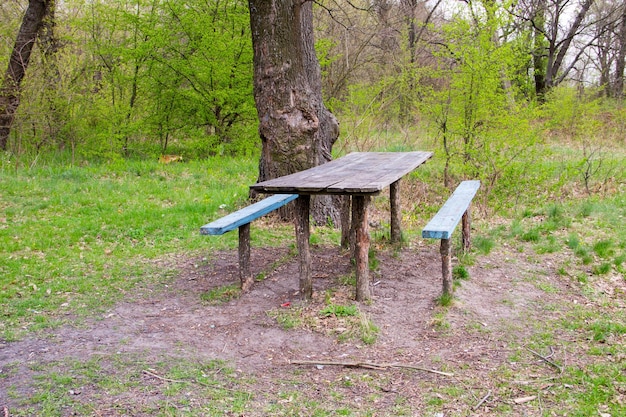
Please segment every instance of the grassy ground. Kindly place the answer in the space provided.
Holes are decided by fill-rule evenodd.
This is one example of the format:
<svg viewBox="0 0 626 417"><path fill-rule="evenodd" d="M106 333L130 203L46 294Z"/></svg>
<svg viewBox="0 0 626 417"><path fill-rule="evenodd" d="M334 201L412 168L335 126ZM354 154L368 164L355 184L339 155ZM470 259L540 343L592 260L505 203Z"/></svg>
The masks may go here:
<svg viewBox="0 0 626 417"><path fill-rule="evenodd" d="M116 164L77 167L57 166L15 170L6 162L0 172L0 336L6 342L18 340L29 334L44 334L47 329L92 318L120 300L124 293L170 280L177 271L157 267L152 259L174 254L194 254L236 247L236 233L209 240L198 235L198 227L246 203L248 185L255 181L257 160L217 158L206 161L164 165L153 162L121 162ZM541 264L547 258L556 263L557 279L578 282L586 303L568 309L567 314L537 331L532 342L510 358L511 364L533 351L544 357L556 340L571 339L570 352L581 355L580 363L552 363L546 358L546 367L554 367L557 374L543 385L521 388L503 380L510 368L492 370L494 390L521 392L519 399L541 396L549 388L558 406L539 407L533 415L626 416L626 324L623 292L626 267L626 175L623 170L624 149L618 149L605 161L609 171L595 172L586 179L584 166L573 168L573 174L563 181L563 169L551 181L550 190L536 198L526 195L523 199L501 196L519 204L505 204L502 211L494 210L488 201L479 202L473 255L460 261L468 263L501 247ZM161 404L141 404L139 415L242 415L253 399L255 381L248 380L225 363L215 362L201 364L175 359L156 364L144 364L141 357L122 356L65 365L62 373L52 364L45 364L32 392L7 391L26 405L14 415L64 415L63 399L77 380L91 381L102 389L123 396L125 391L138 390L142 374L150 372L169 381L167 396ZM285 387L265 402L267 415L375 415L339 401L321 402L298 397L298 374L276 383ZM463 385L448 385L445 397L460 398L471 408L484 395L470 391L474 381L466 380ZM253 245L270 245L292 227L267 228L253 235ZM412 209L405 217L412 227L407 238L415 239L420 218L436 210L434 205ZM329 395L340 395L349 384L377 384L347 370L345 378L336 382ZM560 157L545 161L538 169L555 173L553 162L576 158L568 148L555 150ZM435 162L411 179L437 178L440 167ZM411 415L411 407L399 400L386 415ZM435 415L444 398L427 395L427 408ZM548 293L558 288L535 277L537 287ZM321 229L312 239L336 239L336 234ZM516 415L514 409L504 403L495 415ZM439 314L441 334L446 332L446 309ZM182 401L193 390L193 398L204 398L199 408L194 400ZM619 285L603 287L601 283L619 279ZM96 415L86 404L80 414ZM442 187L432 187L433 197L441 193ZM0 381L11 369L0 372ZM116 369L114 376L102 370ZM177 407L168 401L175 398Z"/></svg>
<svg viewBox="0 0 626 417"><path fill-rule="evenodd" d="M208 240L199 236L199 226L246 203L249 184L254 183L256 161L249 160L216 158L208 161L166 165L150 162L131 162L114 165L40 168L13 172L7 167L2 173L0 197L0 313L0 333L5 340L17 339L22 333L60 324L69 313L80 315L98 310L116 301L120 290L126 290L163 272L156 270L149 260L168 253L185 252L211 249L211 245L233 246L236 236L230 234L219 240Z"/></svg>

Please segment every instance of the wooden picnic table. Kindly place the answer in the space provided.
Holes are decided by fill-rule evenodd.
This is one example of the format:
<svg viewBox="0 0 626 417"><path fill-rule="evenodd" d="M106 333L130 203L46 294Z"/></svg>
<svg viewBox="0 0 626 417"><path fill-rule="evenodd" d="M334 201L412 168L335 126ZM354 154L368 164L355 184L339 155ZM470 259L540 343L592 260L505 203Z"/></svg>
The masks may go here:
<svg viewBox="0 0 626 417"><path fill-rule="evenodd" d="M350 198L352 206L352 222L355 230L356 296L357 301L370 300L368 253L370 244L368 218L368 208L371 197L380 193L386 187L390 187L391 233L392 241L399 240L401 235L399 187L401 178L415 169L432 157L432 152L414 151L416 152L356 152L318 166L299 172L252 185L251 189L259 193L280 194L297 194L295 216L296 233L300 264L300 275L299 280L301 295L306 299L310 299L312 295L311 260L310 255L310 226L309 222L310 210L310 196L323 194L342 195Z"/></svg>

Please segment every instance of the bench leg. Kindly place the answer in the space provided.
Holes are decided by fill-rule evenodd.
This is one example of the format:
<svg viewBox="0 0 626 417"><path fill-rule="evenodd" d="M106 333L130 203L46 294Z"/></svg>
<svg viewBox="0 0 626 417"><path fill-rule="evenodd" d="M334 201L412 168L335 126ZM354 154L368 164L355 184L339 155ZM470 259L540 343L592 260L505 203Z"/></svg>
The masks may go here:
<svg viewBox="0 0 626 417"><path fill-rule="evenodd" d="M452 284L452 278L451 255L451 248L450 239L441 239L440 252L442 260L442 267L443 289L443 295L447 295L452 294L453 289Z"/></svg>
<svg viewBox="0 0 626 417"><path fill-rule="evenodd" d="M462 217L462 251L466 254L471 248L471 239L470 235L471 227L471 204Z"/></svg>
<svg viewBox="0 0 626 417"><path fill-rule="evenodd" d="M250 222L239 227L238 231L239 231L239 274L241 285L242 292L248 291L253 285L253 278L250 269Z"/></svg>
<svg viewBox="0 0 626 417"><path fill-rule="evenodd" d="M390 201L391 223L390 239L392 244L400 243L402 239L401 220L400 188L400 179L390 185Z"/></svg>
<svg viewBox="0 0 626 417"><path fill-rule="evenodd" d="M353 196L353 206L354 212L353 223L355 227L356 236L355 243L356 279L356 301L365 301L371 298L369 283L369 251L370 243L368 219L368 208L370 196Z"/></svg>
<svg viewBox="0 0 626 417"><path fill-rule="evenodd" d="M311 259L310 254L310 223L309 219L310 213L310 195L300 195L295 201L295 229L300 263L299 266L299 282L301 297L305 300L311 300L312 296Z"/></svg>

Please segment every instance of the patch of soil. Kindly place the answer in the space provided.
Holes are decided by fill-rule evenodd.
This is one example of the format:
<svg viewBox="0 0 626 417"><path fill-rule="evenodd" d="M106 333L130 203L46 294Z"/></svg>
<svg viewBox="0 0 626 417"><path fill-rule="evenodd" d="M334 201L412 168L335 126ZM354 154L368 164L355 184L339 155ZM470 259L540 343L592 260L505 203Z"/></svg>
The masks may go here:
<svg viewBox="0 0 626 417"><path fill-rule="evenodd" d="M217 252L208 260L197 258L161 261L164 268L175 268L180 273L165 289L149 290L121 302L104 315L80 327L66 326L52 331L44 337L30 337L17 342L0 344L0 368L5 376L0 379L0 407L4 403L9 410L19 406L8 393L28 394L32 389L32 380L37 374L37 365L66 360L87 361L97 355L134 354L146 363L156 362L165 356L201 361L225 360L242 374L255 378L260 400L274 397L281 388L274 382L278 379L298 378L307 397L328 396L328 382L347 377L346 368L332 366L318 367L292 365L294 360L390 363L411 365L429 369L444 369L471 374L477 397L492 388L486 375L507 362L510 355L525 339L548 314L543 308L546 303L579 302L577 292L566 280L552 279L555 290L552 294L538 289L531 279L533 274L552 275L550 263L536 264L505 248L487 257L478 257L475 265L468 268L471 278L456 288L454 305L444 310L435 302L441 291L441 268L438 246L430 245L411 245L398 251L385 246L377 249L378 269L371 274L373 301L358 306L380 330L376 343L368 345L357 339L342 340L307 328L285 329L267 312L299 306L297 257L284 248L252 248L252 271L267 271L265 278L255 283L251 291L223 304L212 305L199 297L210 289L238 283L236 251ZM420 391L420 382L450 384L438 374L393 369L386 372L377 389L367 384L345 384L343 393L351 407L375 408L383 415L393 415L399 397L416 416L435 393ZM351 274L350 260L346 253L334 247L315 247L312 253L315 294L323 295L329 289L344 288L337 279ZM101 395L86 400L102 404L114 399ZM127 405L146 398L125 398ZM367 373L378 372L366 369L349 371ZM91 395L88 388L83 387L83 396ZM373 391L377 400L366 401ZM126 415L112 411L101 415ZM317 299L322 309L324 303L321 295ZM306 372L294 373L297 368Z"/></svg>

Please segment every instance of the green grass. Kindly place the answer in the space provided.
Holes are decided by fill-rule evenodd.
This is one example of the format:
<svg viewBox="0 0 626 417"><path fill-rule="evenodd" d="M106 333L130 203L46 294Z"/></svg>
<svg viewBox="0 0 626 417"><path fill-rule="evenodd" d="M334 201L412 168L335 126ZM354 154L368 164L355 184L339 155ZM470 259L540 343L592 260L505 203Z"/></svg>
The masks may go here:
<svg viewBox="0 0 626 417"><path fill-rule="evenodd" d="M164 357L154 363L148 363L140 356L133 354L119 354L111 356L97 356L87 361L73 361L68 359L63 362L49 364L42 367L34 378L34 392L24 401L19 409L11 409L11 416L99 415L144 415L167 416L175 415L198 416L240 415L245 413L255 395L248 385L253 381L240 380L229 363L217 360L191 361L179 358ZM101 401L103 393L114 401ZM138 402L132 399L141 397L143 401ZM234 384L239 386L235 389L231 388Z"/></svg>
<svg viewBox="0 0 626 417"><path fill-rule="evenodd" d="M563 306L536 305L543 314L540 323L517 316L514 324L523 323L526 336L519 340L513 324L510 339L497 340L493 356L487 343L478 365L490 374L474 375L472 364L447 363L428 353L424 358L437 365L454 368L454 380L421 374L345 370L335 379L316 369L281 367L281 373L256 382L234 364L203 358L165 357L146 359L150 355L122 353L99 355L80 363L67 359L60 363L32 362L27 366L33 380L27 395L18 387L7 387L6 394L20 406L10 410L12 416L107 415L205 416L258 414L327 416L414 415L424 408L433 415L459 409L464 416L484 412L470 409L490 390L489 412L501 415L621 415L626 378L623 371L625 321L615 301L624 296L616 285L615 300L593 286L619 274L623 279L626 256L626 201L623 172L616 172L614 191L578 199L559 192L581 188L576 179L564 178L575 153L564 146L544 160L532 161L537 177L547 178L523 193L495 187L487 200L477 200L474 242L472 280L480 284L484 258L496 250L521 250L538 264L557 259L553 279L566 280L582 303ZM218 237L199 236L198 227L245 204L249 184L256 180L257 160L217 158L171 165L134 161L80 167L50 166L15 171L10 165L0 168L0 337L8 341L22 338L30 332L39 337L41 330L95 316L123 298L131 301L152 289L170 284L179 271L160 261L177 255L204 257L216 250L237 248L235 232ZM382 330L361 309L353 316L350 302L332 300L332 295L311 314L321 320L353 320L349 335L336 340L358 345L376 344ZM429 203L445 193L441 184L442 164L434 160L410 176L411 181L426 181L433 188L407 215L415 227L438 208ZM457 318L465 314L464 307L450 296L431 311L432 339L444 344L457 330ZM311 321L303 314L304 306L268 312L283 327L306 332ZM278 245L294 232L292 224L253 231L253 245ZM221 303L237 296L238 288L226 286L198 295L209 303ZM338 231L314 227L312 242L322 244L338 241ZM557 294L562 286L534 273L532 283L548 295ZM524 346L546 355L553 348L562 373L525 350ZM3 366L0 376L2 383L22 370L20 363ZM394 393L395 385L410 385L425 395L413 397ZM470 258L463 258L455 272L456 281L466 278ZM514 398L536 394L541 399L523 406L513 405ZM503 352L513 358L495 367L491 360ZM339 284L354 286L353 273L337 279ZM370 254L371 269L381 268L375 251ZM491 336L490 323L480 323L478 328ZM355 386L364 396L354 401ZM399 357L410 357L411 352L398 352Z"/></svg>
<svg viewBox="0 0 626 417"><path fill-rule="evenodd" d="M117 300L120 293L137 286L157 285L176 272L157 267L154 259L181 252L189 253L236 246L236 234L228 234L219 238L201 237L198 232L200 226L244 204L247 196L247 185L255 181L256 162L251 160L216 158L208 161L166 165L149 162L130 162L84 167L46 167L15 172L7 170L0 171L0 181L3 185L0 194L0 290L0 335L6 339L15 339L26 329L34 330L57 325L63 322L67 312L78 312L79 316L101 310ZM252 239L264 239L263 233L254 233Z"/></svg>
<svg viewBox="0 0 626 417"><path fill-rule="evenodd" d="M207 302L212 305L217 305L225 303L230 301L239 297L241 293L241 289L239 284L232 284L219 287L213 288L201 294L200 295L200 299Z"/></svg>
<svg viewBox="0 0 626 417"><path fill-rule="evenodd" d="M480 236L476 236L472 242L474 249L479 253L484 255L488 255L492 251L496 244L494 239L490 237Z"/></svg>
<svg viewBox="0 0 626 417"><path fill-rule="evenodd" d="M455 265L452 270L452 275L454 280L468 280L470 276L469 273L465 267L466 266L460 265Z"/></svg>
<svg viewBox="0 0 626 417"><path fill-rule="evenodd" d="M353 304L349 305L344 305L330 304L320 311L320 315L328 317L331 316L341 317L354 316L358 316L359 312L358 306Z"/></svg>

